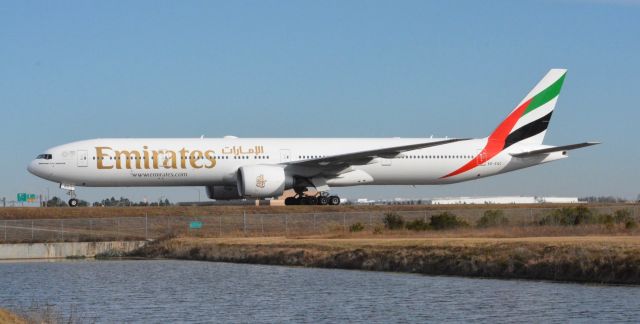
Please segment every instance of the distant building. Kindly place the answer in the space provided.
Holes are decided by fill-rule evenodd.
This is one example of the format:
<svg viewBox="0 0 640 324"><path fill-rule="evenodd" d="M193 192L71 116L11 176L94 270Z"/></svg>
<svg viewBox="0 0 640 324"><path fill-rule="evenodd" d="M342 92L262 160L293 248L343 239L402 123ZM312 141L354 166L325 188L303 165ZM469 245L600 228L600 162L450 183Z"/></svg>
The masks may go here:
<svg viewBox="0 0 640 324"><path fill-rule="evenodd" d="M371 205L376 203L376 201L374 200L370 200L367 198L360 198L355 201L356 204L367 205Z"/></svg>
<svg viewBox="0 0 640 324"><path fill-rule="evenodd" d="M494 197L462 197L440 198L432 199L432 204L528 204L551 203L579 203L578 198L576 197L537 197L531 196L527 197L519 196L498 196Z"/></svg>

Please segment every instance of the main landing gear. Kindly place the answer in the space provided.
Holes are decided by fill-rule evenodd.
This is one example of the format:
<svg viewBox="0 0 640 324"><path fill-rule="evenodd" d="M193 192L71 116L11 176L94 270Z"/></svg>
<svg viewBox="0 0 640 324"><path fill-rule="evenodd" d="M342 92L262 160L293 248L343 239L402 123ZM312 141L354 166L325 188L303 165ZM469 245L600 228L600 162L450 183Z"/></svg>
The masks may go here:
<svg viewBox="0 0 640 324"><path fill-rule="evenodd" d="M289 197L285 199L285 205L340 205L340 198L334 195L330 196L327 192L322 192L315 196L307 196L302 193L298 193L293 197Z"/></svg>

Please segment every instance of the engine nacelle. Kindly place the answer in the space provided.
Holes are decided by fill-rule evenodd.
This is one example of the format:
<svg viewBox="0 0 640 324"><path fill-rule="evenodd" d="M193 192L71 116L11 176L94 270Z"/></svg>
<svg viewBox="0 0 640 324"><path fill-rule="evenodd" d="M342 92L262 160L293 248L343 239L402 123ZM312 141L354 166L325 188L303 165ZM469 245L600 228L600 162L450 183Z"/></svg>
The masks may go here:
<svg viewBox="0 0 640 324"><path fill-rule="evenodd" d="M237 178L238 194L244 197L263 198L277 197L282 195L285 189L293 185L293 178L286 176L283 168L278 166L262 165L253 165L249 166L240 167L237 173Z"/></svg>
<svg viewBox="0 0 640 324"><path fill-rule="evenodd" d="M223 200L227 200L239 199L243 198L239 195L237 187L233 186L206 186L206 193L208 198L210 199Z"/></svg>

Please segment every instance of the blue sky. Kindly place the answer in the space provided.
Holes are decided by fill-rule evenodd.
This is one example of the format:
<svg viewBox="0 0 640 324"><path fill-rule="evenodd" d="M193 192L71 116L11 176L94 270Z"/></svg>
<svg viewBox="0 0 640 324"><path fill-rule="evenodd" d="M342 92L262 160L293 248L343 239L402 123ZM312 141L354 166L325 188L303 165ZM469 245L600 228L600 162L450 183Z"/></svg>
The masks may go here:
<svg viewBox="0 0 640 324"><path fill-rule="evenodd" d="M106 137L216 137L230 134L243 137L422 137L430 136L485 137L551 67L570 69L545 141L550 144L566 144L599 139L604 145L572 152L570 159L497 177L449 186L359 187L335 191L347 197L431 197L469 195L612 195L634 198L640 193L639 151L640 1L559 1L180 1L34 2L30 1L0 2L0 139L4 158L0 159L0 196L13 200L17 192L64 194L55 184L39 179L25 171L26 164L40 151L58 144L87 138ZM195 200L198 191L191 188L98 189L80 188L79 197L90 200L123 195L139 200L166 196L173 200Z"/></svg>

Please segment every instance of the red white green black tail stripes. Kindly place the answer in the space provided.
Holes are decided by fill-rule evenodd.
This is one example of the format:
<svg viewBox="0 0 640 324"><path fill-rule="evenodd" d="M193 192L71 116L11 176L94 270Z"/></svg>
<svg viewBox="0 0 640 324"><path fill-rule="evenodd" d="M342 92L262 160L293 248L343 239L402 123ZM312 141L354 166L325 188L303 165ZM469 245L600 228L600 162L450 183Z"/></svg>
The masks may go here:
<svg viewBox="0 0 640 324"><path fill-rule="evenodd" d="M552 69L545 76L508 116L494 131L487 139L487 144L477 156L466 164L454 171L441 178L451 177L468 171L489 160L511 145L518 143L541 144L545 134L559 95L566 73L566 69Z"/></svg>

